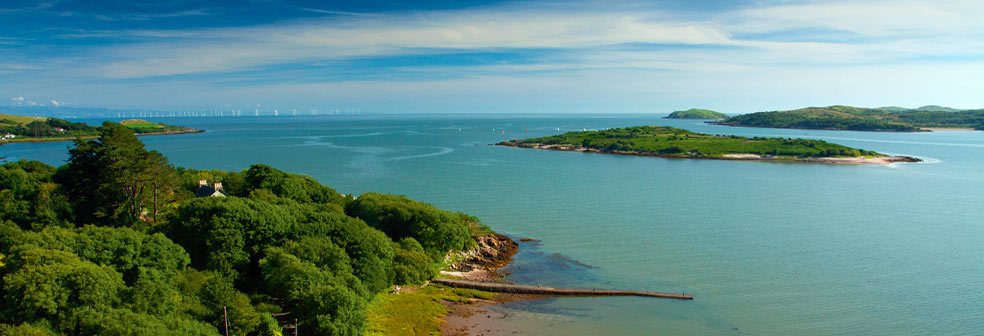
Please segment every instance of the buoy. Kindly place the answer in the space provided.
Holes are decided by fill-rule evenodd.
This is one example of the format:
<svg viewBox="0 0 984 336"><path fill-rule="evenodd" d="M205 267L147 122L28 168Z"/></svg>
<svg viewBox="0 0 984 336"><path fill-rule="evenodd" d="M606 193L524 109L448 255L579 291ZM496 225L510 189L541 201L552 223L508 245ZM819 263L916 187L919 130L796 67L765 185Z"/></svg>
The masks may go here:
<svg viewBox="0 0 984 336"><path fill-rule="evenodd" d="M506 131L502 130L502 134L506 133L504 132Z"/></svg>

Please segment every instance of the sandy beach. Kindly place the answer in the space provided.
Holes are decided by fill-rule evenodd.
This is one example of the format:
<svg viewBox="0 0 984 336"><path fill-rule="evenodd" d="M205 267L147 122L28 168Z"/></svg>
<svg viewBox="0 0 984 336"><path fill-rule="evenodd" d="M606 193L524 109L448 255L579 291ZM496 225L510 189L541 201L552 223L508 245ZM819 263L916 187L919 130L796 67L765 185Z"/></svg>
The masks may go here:
<svg viewBox="0 0 984 336"><path fill-rule="evenodd" d="M973 131L977 129L971 128L949 127L922 127L921 130L932 131Z"/></svg>
<svg viewBox="0 0 984 336"><path fill-rule="evenodd" d="M497 146L540 149L563 151L570 151L590 153L624 155L656 157L671 159L725 160L781 162L792 163L846 164L858 165L873 164L887 164L899 162L922 162L920 159L906 156L850 157L830 157L814 158L762 156L758 154L744 153L725 154L721 156L685 156L665 155L657 153L647 153L619 151L603 151L596 149L570 145L521 144L513 141L508 141L495 144Z"/></svg>

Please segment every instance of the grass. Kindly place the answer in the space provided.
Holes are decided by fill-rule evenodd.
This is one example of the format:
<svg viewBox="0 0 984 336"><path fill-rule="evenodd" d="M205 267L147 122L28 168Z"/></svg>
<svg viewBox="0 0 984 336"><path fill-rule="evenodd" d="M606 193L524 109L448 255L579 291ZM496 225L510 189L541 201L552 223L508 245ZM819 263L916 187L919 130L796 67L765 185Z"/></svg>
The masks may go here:
<svg viewBox="0 0 984 336"><path fill-rule="evenodd" d="M449 310L440 303L444 301L458 302L459 300L478 299L488 300L495 296L495 293L431 284L418 289L402 291L398 293L380 293L370 302L367 315L368 316L366 336L398 335L440 335L441 317L446 316Z"/></svg>
<svg viewBox="0 0 984 336"><path fill-rule="evenodd" d="M43 117L21 116L4 114L0 114L0 120L9 120L15 122L14 124L7 123L3 122L0 122L0 125L8 125L15 126L18 124L26 124L38 120L44 120L48 119Z"/></svg>
<svg viewBox="0 0 984 336"><path fill-rule="evenodd" d="M163 128L164 126L158 123L154 123L143 120L135 119L128 120L124 120L119 123L132 129L142 128L143 129L154 129Z"/></svg>

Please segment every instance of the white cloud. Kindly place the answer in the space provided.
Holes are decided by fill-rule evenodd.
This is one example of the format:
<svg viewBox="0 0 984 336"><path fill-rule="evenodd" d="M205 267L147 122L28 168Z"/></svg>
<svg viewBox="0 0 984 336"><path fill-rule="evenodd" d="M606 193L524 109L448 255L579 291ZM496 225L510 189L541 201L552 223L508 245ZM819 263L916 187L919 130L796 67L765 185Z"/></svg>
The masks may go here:
<svg viewBox="0 0 984 336"><path fill-rule="evenodd" d="M43 59L15 71L44 74L33 78L40 92L86 104L87 97L72 95L82 83L89 92L127 90L127 99L174 101L167 98L191 93L198 105L212 100L235 101L271 96L270 107L276 99L295 101L322 99L324 92L379 92L409 100L427 95L444 97L441 92L469 92L477 101L499 93L517 96L548 96L550 92L573 93L586 97L634 92L635 97L728 97L733 100L754 99L751 91L781 92L792 99L812 98L812 92L833 95L835 91L870 94L876 88L904 98L930 94L940 100L929 103L983 104L981 93L984 55L984 7L973 1L836 1L799 3L739 9L709 14L672 12L642 4L630 8L598 5L524 8L517 5L452 11L334 16L327 19L287 21L263 26L190 30L80 31L79 36L112 37L117 34L150 42L91 47L69 57ZM267 70L281 66L324 63L353 58L445 53L449 50L479 53L520 51L526 60L496 61L465 65L424 64L387 68L412 79L391 80L368 78L316 79L309 75L333 70ZM44 82L66 88L60 92L46 92ZM0 81L0 89L14 89L16 85ZM142 81L115 82L119 79L147 79ZM907 80L932 77L934 82ZM105 93L107 101L113 101L113 94ZM191 79L180 75L202 75ZM25 79L20 85L34 85ZM882 105L905 103L886 101Z"/></svg>
<svg viewBox="0 0 984 336"><path fill-rule="evenodd" d="M13 101L18 102L22 102L24 101L24 97L20 96L18 97L14 97L10 99Z"/></svg>
<svg viewBox="0 0 984 336"><path fill-rule="evenodd" d="M61 104L56 100L52 100L50 101L53 106L60 106Z"/></svg>

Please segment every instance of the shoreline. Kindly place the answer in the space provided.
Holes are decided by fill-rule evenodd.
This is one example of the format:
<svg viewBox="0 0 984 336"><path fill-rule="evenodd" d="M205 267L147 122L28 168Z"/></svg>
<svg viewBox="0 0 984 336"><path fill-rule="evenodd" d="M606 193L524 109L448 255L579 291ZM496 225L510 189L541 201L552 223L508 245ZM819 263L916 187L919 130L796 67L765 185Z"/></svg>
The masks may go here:
<svg viewBox="0 0 984 336"><path fill-rule="evenodd" d="M920 129L928 131L976 131L978 130L974 128L958 127L921 127Z"/></svg>
<svg viewBox="0 0 984 336"><path fill-rule="evenodd" d="M19 143L33 143L52 142L71 141L76 139L78 137L62 137L58 138L28 139L22 140L4 141L0 142L0 145ZM147 133L133 133L137 136L148 136L173 135L203 133L205 132L205 130L195 129L190 129L186 131L157 132ZM78 138L85 140L97 139L100 136L83 136Z"/></svg>
<svg viewBox="0 0 984 336"><path fill-rule="evenodd" d="M803 130L819 130L842 131L867 132L890 133L915 133L941 131L981 131L977 129L966 127L921 127L915 126L917 130L857 130L847 129L825 128L812 128L790 127L761 126L739 125L719 123L718 120L710 120L704 122L709 124L733 127L756 128L786 129Z"/></svg>
<svg viewBox="0 0 984 336"><path fill-rule="evenodd" d="M510 302L539 299L544 296L519 294L498 293L489 300L479 300L475 299L462 302L441 301L441 304L447 308L449 312L441 318L440 331L442 335L466 336L471 335L516 333L520 331L501 321L508 317L506 314L488 309L489 306ZM479 238L479 245L471 250L457 254L464 259L450 266L448 271L442 270L437 278L459 278L473 281L496 282L509 283L504 280L504 274L500 274L498 270L509 265L518 249L518 243L512 239L504 235L496 233Z"/></svg>
<svg viewBox="0 0 984 336"><path fill-rule="evenodd" d="M755 161L789 163L845 164L855 165L870 164L889 164L899 162L906 162L911 163L923 161L915 157L903 156L857 157L832 157L814 158L780 157L762 156L758 154L746 153L725 154L724 156L678 156L655 153L630 152L622 151L604 151L596 149L569 145L556 145L526 144L513 141L504 141L493 145L508 147L540 149L589 153L655 157L670 159L726 160L735 161Z"/></svg>
<svg viewBox="0 0 984 336"><path fill-rule="evenodd" d="M932 131L925 128L916 127L914 130L889 130L885 129L873 130L857 130L849 129L827 128L814 128L792 127L764 126L741 125L727 124L716 121L706 121L705 123L709 124L733 127L756 128L786 129L803 130L819 130L842 131L867 132L892 133L909 133L930 132Z"/></svg>

